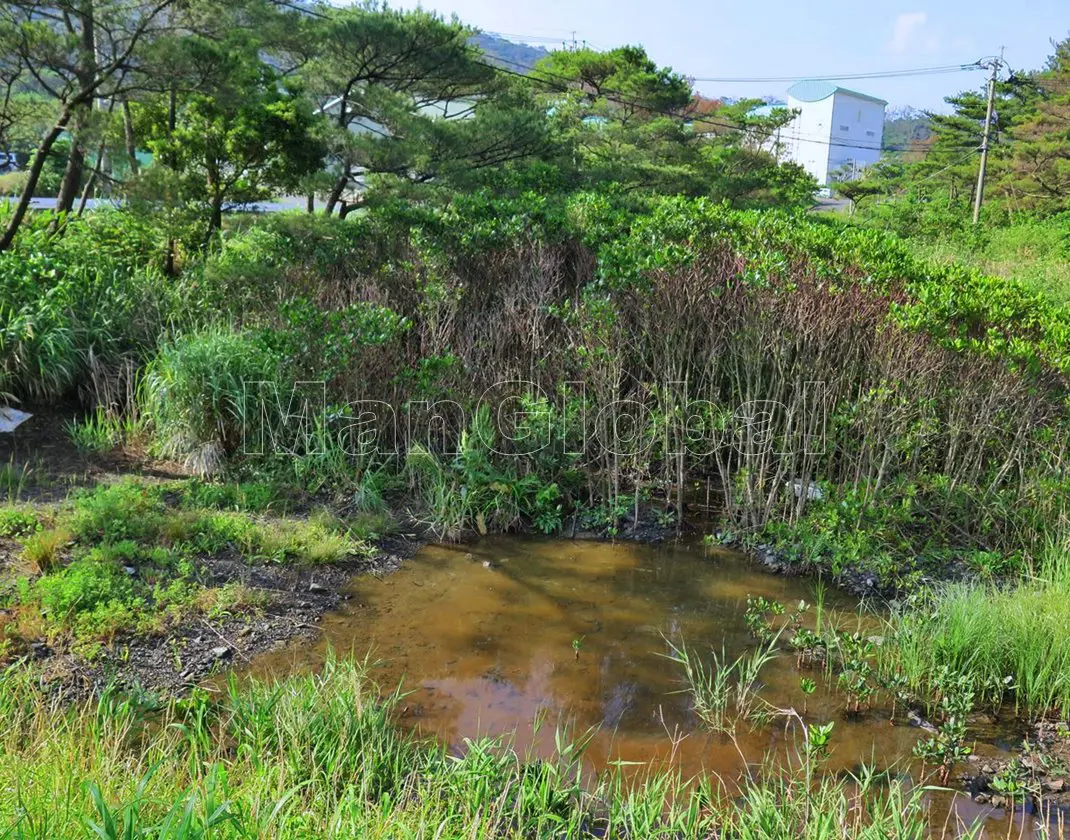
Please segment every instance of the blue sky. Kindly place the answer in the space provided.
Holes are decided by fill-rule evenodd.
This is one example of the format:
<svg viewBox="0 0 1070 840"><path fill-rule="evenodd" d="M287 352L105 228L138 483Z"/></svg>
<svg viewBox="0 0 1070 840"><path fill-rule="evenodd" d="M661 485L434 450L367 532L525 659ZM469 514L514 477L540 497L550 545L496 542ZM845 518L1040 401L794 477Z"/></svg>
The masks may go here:
<svg viewBox="0 0 1070 840"><path fill-rule="evenodd" d="M1007 62L1016 69L1040 68L1050 51L1050 38L1063 39L1070 33L1070 4L1065 0L1023 0L997 3L992 0L944 0L916 3L911 0L773 0L718 2L711 0L624 0L424 0L420 5L486 30L510 35L510 40L531 40L552 47L556 41L576 39L602 49L624 44L642 44L654 60L693 77L748 77L797 76L878 71L966 63L1005 47ZM939 109L945 95L984 84L982 71L961 74L850 81L840 83L888 100L890 104ZM696 85L703 94L737 96L782 95L790 83L733 84L700 82ZM399 5L409 8L417 3L404 0Z"/></svg>

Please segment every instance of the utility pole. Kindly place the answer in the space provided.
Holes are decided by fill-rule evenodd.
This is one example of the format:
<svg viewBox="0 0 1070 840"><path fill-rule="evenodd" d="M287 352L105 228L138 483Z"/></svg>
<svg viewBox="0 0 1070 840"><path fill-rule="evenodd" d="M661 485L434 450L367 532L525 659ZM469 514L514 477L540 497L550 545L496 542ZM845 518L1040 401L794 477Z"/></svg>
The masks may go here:
<svg viewBox="0 0 1070 840"><path fill-rule="evenodd" d="M989 63L983 63L981 67L991 67L991 74L988 81L987 96L987 105L982 138L979 170L977 183L975 191L972 222L976 226L979 222L983 199L987 160L994 103L995 88L999 70L1002 65L1002 49L1001 57L991 59Z"/></svg>

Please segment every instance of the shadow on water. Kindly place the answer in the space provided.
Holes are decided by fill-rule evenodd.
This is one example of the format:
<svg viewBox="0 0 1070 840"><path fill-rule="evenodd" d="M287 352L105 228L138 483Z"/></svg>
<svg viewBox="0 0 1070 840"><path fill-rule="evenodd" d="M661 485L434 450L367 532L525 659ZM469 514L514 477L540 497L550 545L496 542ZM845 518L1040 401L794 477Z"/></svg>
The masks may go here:
<svg viewBox="0 0 1070 840"><path fill-rule="evenodd" d="M320 666L328 648L377 661L374 677L385 688L403 683L407 689L402 725L443 739L458 751L466 738L509 734L520 754L554 755L556 725L567 724L575 733L597 728L585 757L598 770L612 762L673 763L686 775L704 772L735 780L748 765L788 751L795 743L783 725L740 731L735 741L702 733L692 712L679 665L667 659L667 638L706 655L712 648L733 658L754 645L744 619L747 596L762 596L791 605L815 600L813 580L768 575L737 554L695 545L657 546L496 537L465 546L427 546L390 577L355 579L343 609L324 618L320 640L262 656L250 666L256 676L278 676ZM780 708L804 709L807 722L837 721L829 770L856 772L865 764L917 773L910 754L921 733L911 726L890 724L886 708L852 718L843 717L843 698L823 687L805 699L798 681L812 673L785 652L762 670L762 697ZM938 794L966 825L984 818L986 837L1029 837L1030 816L977 805L968 797ZM842 629L875 632L876 619L867 627L857 615L858 601L829 589L824 606ZM1015 739L1002 730L978 731L977 753L994 756Z"/></svg>

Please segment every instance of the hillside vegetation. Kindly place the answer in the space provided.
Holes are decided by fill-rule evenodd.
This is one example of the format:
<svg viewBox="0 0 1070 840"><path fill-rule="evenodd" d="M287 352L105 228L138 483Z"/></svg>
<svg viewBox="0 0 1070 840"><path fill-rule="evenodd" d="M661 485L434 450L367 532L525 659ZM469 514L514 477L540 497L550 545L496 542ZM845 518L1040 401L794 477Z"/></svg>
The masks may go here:
<svg viewBox="0 0 1070 840"><path fill-rule="evenodd" d="M898 233L920 253L946 262L962 261L988 273L1012 277L1064 304L1070 299L1070 277L1067 273L1067 243L1070 239L1070 140L1067 116L1070 112L1070 39L1052 40L1053 50L1044 67L1026 71L999 66L994 91L994 119L990 133L983 207L977 226L972 219L987 101L985 86L946 97L949 113L926 115L931 136L907 149L890 151L859 180L838 186L839 191L855 200L855 221Z"/></svg>
<svg viewBox="0 0 1070 840"><path fill-rule="evenodd" d="M0 345L4 389L23 399L48 402L79 396L91 411L84 434L115 443L125 439L204 471L291 468L284 453L333 465L316 480L338 492L382 493L385 476L396 476L418 492L426 521L444 536L479 527L560 530L577 514L614 533L652 497L673 518L697 481L717 499L725 531L742 540L773 538L798 562L871 570L888 584L915 573L942 574L963 564L1001 573L1018 567L1047 541L1062 512L1070 315L1027 287L963 267L919 260L888 235L788 213L737 211L700 200L663 199L627 206L599 194L582 193L553 200L530 194L509 201L468 196L440 210L391 204L343 221L296 215L237 222L211 254L186 264L178 278L163 277L164 246L151 227L121 212L99 213L68 225L62 238L48 234L46 217L0 260L8 314ZM295 382L324 382L327 411L303 426L284 416ZM277 381L278 395L265 393L250 413L243 382ZM364 426L354 447L357 417L371 405L389 406ZM504 424L497 408L504 400L524 409ZM820 499L791 490L800 482L821 487ZM251 456L250 440L271 445Z"/></svg>
<svg viewBox="0 0 1070 840"><path fill-rule="evenodd" d="M1066 306L1066 41L1044 71L999 83L1001 127L1014 138L992 151L993 187L982 227L968 225L980 97L964 93L933 126L929 154L885 161L852 187L859 205L851 222L809 213L817 185L801 166L778 160L765 143L793 115L698 97L689 78L634 46L556 51L537 57L528 75L493 62L471 27L427 13L366 3L85 0L77 4L11 0L0 6L0 140L29 163L0 187L15 199L0 210L0 397L35 414L0 446L0 694L0 835L183 838L245 836L915 838L953 831L920 778L950 784L979 726L1013 713L1015 737L1033 727L1021 753L969 780L993 805L1032 801L1034 817L1065 787L1068 704L1070 310ZM667 666L678 668L699 735L732 739L739 726L766 728L779 747L733 780L622 765L589 775L582 734L559 731L554 757L521 756L507 743L468 739L456 750L401 732L402 692L372 684L366 664L327 655L322 674L206 685L202 678L288 641L310 637L356 573L389 574L423 541L456 541L496 532L639 540L687 533L744 550L780 573L816 573L814 606L732 594L753 641L718 655L715 639L663 639ZM805 712L819 680L845 717L910 721L904 752L846 779L828 766L835 722ZM787 709L762 697L761 667L782 652L795 657ZM826 579L863 595L857 616L824 609ZM267 198L303 196L307 211L260 215L242 209ZM587 668L580 630L564 657ZM32 196L54 196L58 213L32 211ZM89 198L117 198L116 206L89 210Z"/></svg>

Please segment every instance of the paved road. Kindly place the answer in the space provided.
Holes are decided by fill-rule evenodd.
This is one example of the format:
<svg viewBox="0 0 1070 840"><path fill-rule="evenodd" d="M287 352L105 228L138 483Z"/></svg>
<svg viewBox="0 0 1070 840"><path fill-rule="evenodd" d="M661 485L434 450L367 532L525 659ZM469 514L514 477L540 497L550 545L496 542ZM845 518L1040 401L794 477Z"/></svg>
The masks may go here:
<svg viewBox="0 0 1070 840"><path fill-rule="evenodd" d="M820 198L814 206L810 208L812 212L840 212L845 213L849 212L851 203L849 200L838 198Z"/></svg>
<svg viewBox="0 0 1070 840"><path fill-rule="evenodd" d="M285 196L275 200L242 204L232 204L225 207L228 212L251 212L268 213L304 210L306 206L306 199L302 196ZM821 198L810 208L811 212L849 212L850 200L835 198ZM32 198L30 207L37 210L55 209L56 198ZM119 207L122 202L117 200L103 199L89 199L86 208L92 209L100 207Z"/></svg>
<svg viewBox="0 0 1070 840"><path fill-rule="evenodd" d="M305 206L305 197L284 197L277 200L244 204L235 204L226 206L226 211L258 212L269 213L296 210L303 210ZM56 208L56 198L33 198L30 205L33 210L51 210ZM115 207L121 206L122 202L117 200L103 199L89 199L86 205L88 209ZM13 203L14 199L6 199Z"/></svg>

